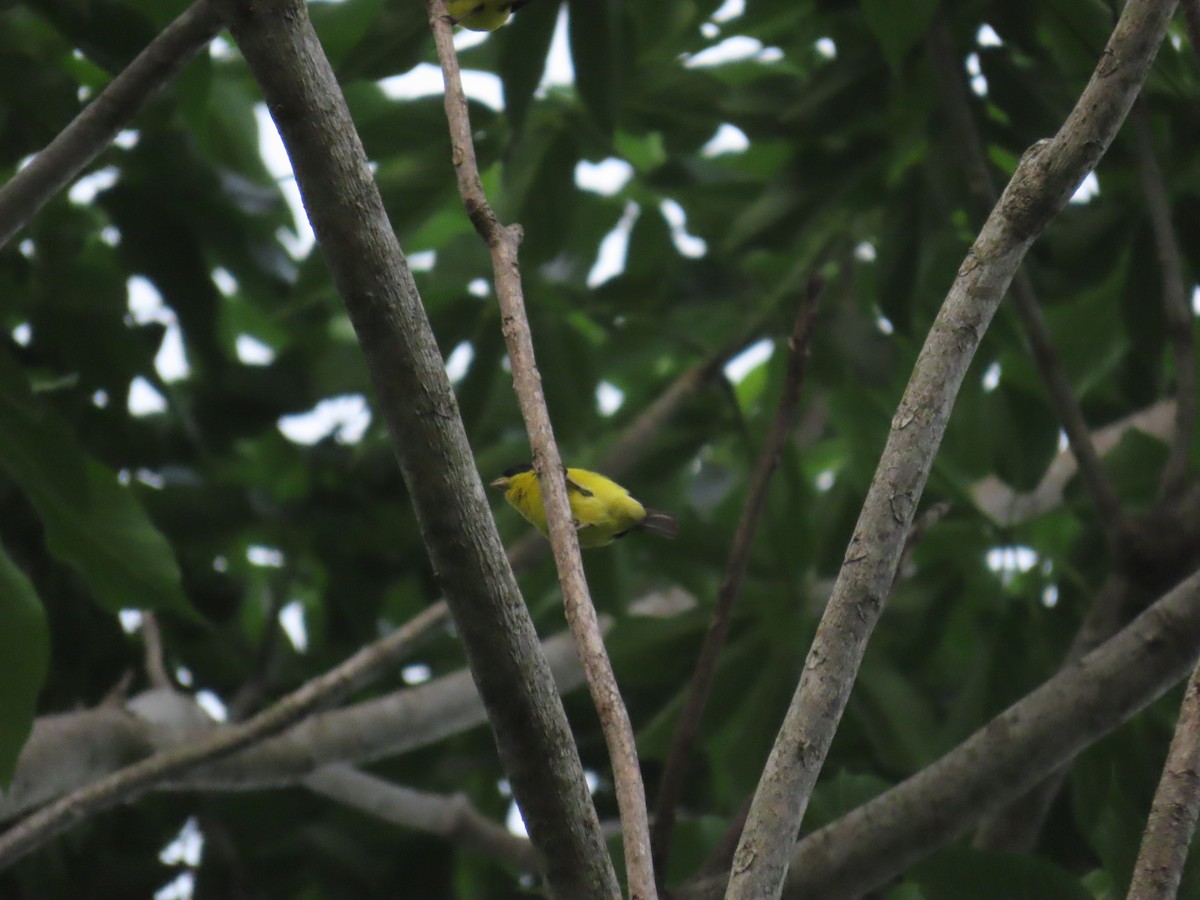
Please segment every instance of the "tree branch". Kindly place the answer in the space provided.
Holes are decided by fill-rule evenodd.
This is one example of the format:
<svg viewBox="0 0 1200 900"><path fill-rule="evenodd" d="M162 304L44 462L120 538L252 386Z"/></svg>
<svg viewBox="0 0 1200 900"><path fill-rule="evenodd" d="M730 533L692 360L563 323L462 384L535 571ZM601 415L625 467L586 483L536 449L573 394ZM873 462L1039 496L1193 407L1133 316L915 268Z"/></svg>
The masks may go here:
<svg viewBox="0 0 1200 900"><path fill-rule="evenodd" d="M1116 636L1077 662L1063 669L930 766L793 845L785 894L791 898L857 897L880 886L970 829L982 817L1009 802L1013 793L1025 791L1159 697L1186 676L1200 653L1200 575L1198 571L1172 589ZM694 883L680 895L688 900L720 898L726 875Z"/></svg>
<svg viewBox="0 0 1200 900"><path fill-rule="evenodd" d="M537 854L529 840L513 834L481 814L463 793L447 796L422 791L392 783L348 766L338 765L320 769L304 779L303 783L310 791L396 825L440 837L461 848L487 856L524 871L535 871Z"/></svg>
<svg viewBox="0 0 1200 900"><path fill-rule="evenodd" d="M156 615L150 611L143 611L141 625L144 647L144 663L149 684L156 689L173 689L174 683L167 671L164 660L164 650L160 628Z"/></svg>
<svg viewBox="0 0 1200 900"><path fill-rule="evenodd" d="M5 245L51 197L71 181L109 145L118 132L140 109L150 97L177 74L195 54L211 40L220 28L220 21L209 0L198 0L168 26L119 74L107 85L85 109L0 190L0 247Z"/></svg>
<svg viewBox="0 0 1200 900"><path fill-rule="evenodd" d="M486 710L468 669L460 669L416 687L405 688L342 708L313 714L284 732L163 784L162 789L240 791L293 785L320 767L342 763L367 763L423 747L487 722ZM0 800L0 821L7 820L162 750L173 749L218 726L185 693L155 691L132 698L124 709L103 708L39 717L20 756L12 784ZM547 638L541 646L559 692L566 694L583 684L583 676L569 631ZM695 599L680 589L646 595L629 606L632 616L668 617L695 606ZM442 602L428 609L427 615L446 617L447 607ZM601 626L607 630L612 624L611 617L601 616ZM146 702L155 696L169 698L169 702Z"/></svg>
<svg viewBox="0 0 1200 900"><path fill-rule="evenodd" d="M12 781L0 800L0 821L6 821L116 770L149 756L157 749L152 726L128 710L108 703L107 699L96 708L41 716L35 720L31 733L19 756Z"/></svg>
<svg viewBox="0 0 1200 900"><path fill-rule="evenodd" d="M1129 0L1087 89L1055 138L1038 143L1024 155L1013 178L964 261L926 341L892 423L892 429L828 605L817 630L796 691L755 794L732 869L728 895L732 899L778 896L786 876L792 844L845 704L868 639L882 609L906 536L965 372L989 322L1031 243L1104 153L1133 102L1160 43L1175 5L1174 0Z"/></svg>
<svg viewBox="0 0 1200 900"><path fill-rule="evenodd" d="M341 708L313 714L288 729L228 757L202 765L162 786L167 789L240 791L292 785L322 766L344 763L366 763L430 745L446 737L483 724L488 717L468 669L460 669L416 687L406 688ZM104 708L39 717L19 759L13 782L0 801L0 821L11 818L160 751L172 749L193 740L198 732L216 727L189 696L174 693L181 707L147 706L138 695L123 709ZM570 636L566 633L547 638L542 647L560 692L574 691L583 681ZM426 612L444 619L448 611L442 602Z"/></svg>
<svg viewBox="0 0 1200 900"><path fill-rule="evenodd" d="M789 354L783 386L776 413L767 434L753 472L714 607L713 614L688 687L684 704L665 763L656 801L651 845L654 868L661 886L665 884L677 807L688 763L710 694L720 654L726 641L731 623L733 606L739 596L748 566L755 533L765 507L769 485L792 427L808 360L815 325L817 304L824 284L820 277L813 277L806 287L788 344Z"/></svg>
<svg viewBox="0 0 1200 900"><path fill-rule="evenodd" d="M1111 547L1118 541L1123 517L1119 498L1093 444L1087 424L1050 332L1031 280L1026 270L1020 268L1014 277L1011 294L1014 306L1022 325L1031 354L1078 464L1080 475L1099 517L1101 526ZM949 118L955 141L963 156L969 194L975 201L975 221L983 221L996 204L997 194L981 139L972 114L962 67L957 61L944 15L938 14L929 32L927 44L943 106Z"/></svg>
<svg viewBox="0 0 1200 900"><path fill-rule="evenodd" d="M169 787L176 789L248 790L291 785L321 767L339 763L363 764L427 746L487 721L487 710L469 670L462 669L421 684L310 717L286 732L175 780ZM570 692L584 682L570 634L563 633L547 639L540 648L560 693Z"/></svg>
<svg viewBox="0 0 1200 900"><path fill-rule="evenodd" d="M205 763L226 756L287 728L320 707L331 704L396 663L425 633L444 622L445 611L432 607L383 640L360 651L338 667L313 680L244 723L222 731L209 738L189 743L178 749L160 753L115 772L45 806L0 835L0 869L5 868L82 819L123 802Z"/></svg>
<svg viewBox="0 0 1200 900"><path fill-rule="evenodd" d="M414 282L388 219L361 143L332 70L308 18L304 0L257 3L252 0L219 0L218 6L263 93L288 152L317 239L360 342L376 394L377 409L386 424L421 531L492 724L502 762L521 808L551 893L560 897L611 897L617 885L566 716L538 642L536 632L500 542L444 364Z"/></svg>
<svg viewBox="0 0 1200 900"><path fill-rule="evenodd" d="M1191 308L1188 300L1182 260L1172 219L1170 203L1163 175L1155 150L1148 112L1144 103L1139 101L1132 110L1131 121L1139 173L1148 216L1154 236L1161 270L1163 305L1176 368L1175 412L1175 429L1169 456L1160 477L1160 498L1169 499L1178 494L1187 482L1189 456L1196 422L1196 370Z"/></svg>
<svg viewBox="0 0 1200 900"><path fill-rule="evenodd" d="M1200 666L1191 675L1181 706L1175 732L1152 805L1128 895L1128 900L1172 900L1177 896L1189 847L1200 811Z"/></svg>
<svg viewBox="0 0 1200 900"><path fill-rule="evenodd" d="M452 28L443 0L427 0L427 9L444 76L446 109L459 188L468 216L490 249L504 336L512 369L514 387L528 434L548 522L549 537L558 572L566 616L575 638L590 692L599 717L611 761L621 821L629 890L634 900L652 900L657 897L651 863L646 802L632 726L607 655L585 577L560 457L541 385L525 308L518 259L518 248L522 234L520 226L503 226L490 206L479 175L465 97L452 38Z"/></svg>

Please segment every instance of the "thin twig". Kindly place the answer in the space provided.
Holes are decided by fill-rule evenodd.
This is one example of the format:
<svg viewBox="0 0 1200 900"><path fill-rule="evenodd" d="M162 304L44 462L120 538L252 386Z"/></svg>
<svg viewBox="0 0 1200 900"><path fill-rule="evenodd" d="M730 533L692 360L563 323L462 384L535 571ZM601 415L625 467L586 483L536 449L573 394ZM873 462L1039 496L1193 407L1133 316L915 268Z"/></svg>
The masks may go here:
<svg viewBox="0 0 1200 900"><path fill-rule="evenodd" d="M1176 395L1175 430L1169 455L1160 477L1160 497L1167 500L1176 496L1186 484L1189 457L1196 421L1196 374L1192 314L1187 296L1182 259L1172 219L1170 202L1162 170L1155 151L1149 115L1144 102L1138 101L1130 115L1141 184L1161 269L1163 305L1176 368Z"/></svg>
<svg viewBox="0 0 1200 900"><path fill-rule="evenodd" d="M1119 497L1095 448L1079 402L1069 380L1027 271L1021 268L1013 280L1011 296L1033 358L1078 464L1082 480L1095 508L1109 545L1114 547L1119 538L1123 516ZM945 16L939 13L928 34L928 51L937 75L935 82L941 95L942 104L949 118L956 145L963 158L969 195L973 200L976 221L983 221L995 205L998 195L971 109L962 66L957 62Z"/></svg>
<svg viewBox="0 0 1200 900"><path fill-rule="evenodd" d="M164 659L164 649L161 632L156 615L150 611L143 611L141 627L144 645L144 663L149 684L154 689L174 689L174 684L167 671Z"/></svg>
<svg viewBox="0 0 1200 900"><path fill-rule="evenodd" d="M728 637L734 604L739 596L748 566L755 533L765 507L769 485L792 427L808 360L816 318L816 310L823 283L819 277L812 277L806 287L788 344L789 353L782 391L776 412L754 468L709 625L688 687L684 704L665 763L656 802L651 840L654 868L661 888L665 883L677 808L689 760L710 694L720 654Z"/></svg>
<svg viewBox="0 0 1200 900"><path fill-rule="evenodd" d="M502 824L491 821L475 808L464 793L447 796L418 790L391 782L345 765L323 767L304 779L303 783L310 791L402 827L441 837L453 845L487 856L524 871L535 871L536 853L530 841L507 830Z"/></svg>
<svg viewBox="0 0 1200 900"><path fill-rule="evenodd" d="M411 650L412 646L431 630L443 624L448 616L445 605L432 606L384 639L361 650L341 665L314 679L244 723L223 730L212 737L176 750L160 753L118 771L50 803L0 835L0 871L56 835L90 815L141 795L147 790L206 763L222 758L283 730L319 708L326 707L383 673Z"/></svg>
<svg viewBox="0 0 1200 900"><path fill-rule="evenodd" d="M110 144L112 140L152 95L176 75L191 58L216 35L221 22L208 0L198 0L168 26L119 74L104 88L88 106L18 173L0 189L0 247L4 246L50 198L73 179Z"/></svg>
<svg viewBox="0 0 1200 900"><path fill-rule="evenodd" d="M116 707L124 704L128 696L129 689L135 679L135 671L131 668L126 668L112 687L106 692L97 705L101 707Z"/></svg>
<svg viewBox="0 0 1200 900"><path fill-rule="evenodd" d="M1159 46L1175 6L1174 0L1129 0L1087 88L1055 138L1035 144L1025 155L964 261L926 339L901 402L830 599L806 659L798 685L758 786L732 868L728 896L732 900L778 896L787 874L793 842L845 706L873 627L879 618L911 523L965 374L996 309L1030 245L1069 199L1079 181L1099 162L1133 102Z"/></svg>
<svg viewBox="0 0 1200 900"><path fill-rule="evenodd" d="M514 386L531 445L534 467L539 479L567 620L573 634L609 751L621 821L630 894L636 900L651 900L657 896L649 849L648 820L645 797L631 721L620 694L588 590L569 504L562 461L556 444L534 356L518 262L521 227L502 225L490 206L479 175L466 103L448 17L442 0L427 0L429 18L444 75L446 110L459 189L469 217L491 252L497 298L501 309L503 331L512 367Z"/></svg>
<svg viewBox="0 0 1200 900"><path fill-rule="evenodd" d="M1200 667L1196 667L1190 679L1181 705L1175 732L1152 805L1133 875L1127 900L1171 900L1177 896L1188 851L1200 811Z"/></svg>

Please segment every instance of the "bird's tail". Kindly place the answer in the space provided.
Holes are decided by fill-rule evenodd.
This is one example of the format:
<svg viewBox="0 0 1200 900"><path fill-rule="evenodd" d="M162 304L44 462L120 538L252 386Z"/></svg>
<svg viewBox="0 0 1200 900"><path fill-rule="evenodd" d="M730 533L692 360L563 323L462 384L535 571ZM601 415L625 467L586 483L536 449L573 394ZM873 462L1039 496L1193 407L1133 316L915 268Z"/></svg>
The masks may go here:
<svg viewBox="0 0 1200 900"><path fill-rule="evenodd" d="M678 533L678 522L676 516L670 513L651 509L647 509L645 518L638 527L644 530L669 538L675 538Z"/></svg>

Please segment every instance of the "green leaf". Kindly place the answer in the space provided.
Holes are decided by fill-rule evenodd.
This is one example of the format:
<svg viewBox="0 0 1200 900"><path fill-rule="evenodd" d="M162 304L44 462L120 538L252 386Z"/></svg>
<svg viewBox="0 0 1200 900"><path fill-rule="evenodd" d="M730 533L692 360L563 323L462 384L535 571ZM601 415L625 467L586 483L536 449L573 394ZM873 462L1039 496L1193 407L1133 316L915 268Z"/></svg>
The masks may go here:
<svg viewBox="0 0 1200 900"><path fill-rule="evenodd" d="M996 471L1002 479L1019 490L1030 490L1036 486L1056 452L1059 423L1049 403L1015 388L1011 389L1002 382L1001 387L991 395L997 430L1008 440L996 439L994 446L994 463Z"/></svg>
<svg viewBox="0 0 1200 900"><path fill-rule="evenodd" d="M112 612L125 608L163 608L194 616L183 594L180 573L171 547L128 488L119 484L112 472L82 453L65 423L46 406L36 402L21 374L7 357L0 353L0 465L23 490L42 518L48 547L57 558L77 568L85 576L99 605Z"/></svg>
<svg viewBox="0 0 1200 900"><path fill-rule="evenodd" d="M766 390L770 381L772 356L774 355L772 347L772 355L749 371L734 387L734 392L739 406L744 414L750 415L763 403Z"/></svg>
<svg viewBox="0 0 1200 900"><path fill-rule="evenodd" d="M572 215L577 204L574 175L579 156L579 148L569 123L555 116L546 121L536 117L515 147L506 172L506 198L509 202L502 206L500 213L504 217L512 208L509 203L516 204L516 214L510 217L521 223L526 231L521 253L523 264L530 265L544 262L561 252L563 236L569 232Z"/></svg>
<svg viewBox="0 0 1200 900"><path fill-rule="evenodd" d="M178 100L179 112L188 127L200 140L201 144L207 144L209 137L209 129L212 113L210 102L214 72L214 66L212 58L208 53L202 53L180 72L175 81L175 89Z"/></svg>
<svg viewBox="0 0 1200 900"><path fill-rule="evenodd" d="M909 877L919 885L926 900L961 900L964 896L976 900L1044 900L1051 897L1061 900L1092 900L1091 895L1070 872L1046 860L1034 856L986 851L971 848L949 848L910 870Z"/></svg>
<svg viewBox="0 0 1200 900"><path fill-rule="evenodd" d="M505 108L514 132L519 132L522 128L535 91L542 76L557 20L559 4L550 0L543 0L522 9L501 32L497 39L500 43L497 71L504 85Z"/></svg>
<svg viewBox="0 0 1200 900"><path fill-rule="evenodd" d="M906 3L896 3L889 0L861 0L861 8L869 26L882 47L884 55L893 71L900 69L907 54L924 35L937 5L936 0L916 0Z"/></svg>
<svg viewBox="0 0 1200 900"><path fill-rule="evenodd" d="M0 546L0 788L7 789L13 776L17 758L32 728L37 697L47 671L49 655L49 634L42 605L31 583Z"/></svg>
<svg viewBox="0 0 1200 900"><path fill-rule="evenodd" d="M308 7L308 12L323 47L330 61L336 68L371 31L383 4L381 0L350 0L337 4L316 4Z"/></svg>
<svg viewBox="0 0 1200 900"><path fill-rule="evenodd" d="M866 658L860 671L857 686L859 691L854 708L860 715L862 728L876 747L878 757L901 771L913 771L933 761L943 749L937 741L937 718L926 697L917 690L914 683L880 657Z"/></svg>
<svg viewBox="0 0 1200 900"><path fill-rule="evenodd" d="M1126 724L1090 748L1077 759L1070 774L1071 802L1074 820L1095 856L1116 884L1126 886L1130 882L1146 820L1165 756L1170 730L1154 728L1143 716ZM1157 707L1174 711L1178 707L1179 692L1175 691L1157 701Z"/></svg>
<svg viewBox="0 0 1200 900"><path fill-rule="evenodd" d="M645 277L653 283L661 279L664 268L675 264L679 257L673 243L670 227L659 209L642 210L635 221L629 237L624 276L630 278Z"/></svg>
<svg viewBox="0 0 1200 900"><path fill-rule="evenodd" d="M1144 508L1152 504L1157 495L1159 475L1168 455L1168 450L1164 442L1132 428L1123 435L1117 445L1106 457L1104 462L1113 480L1114 486L1133 508Z"/></svg>
<svg viewBox="0 0 1200 900"><path fill-rule="evenodd" d="M133 8L154 21L156 25L163 26L181 14L190 4L185 0L128 0L127 5Z"/></svg>
<svg viewBox="0 0 1200 900"><path fill-rule="evenodd" d="M819 828L865 804L892 787L891 783L875 775L853 773L841 770L831 777L822 779L814 790L806 817L806 828Z"/></svg>
<svg viewBox="0 0 1200 900"><path fill-rule="evenodd" d="M575 74L575 85L582 100L599 130L608 136L613 132L619 93L619 48L616 18L618 3L593 0L568 0L569 18L569 38Z"/></svg>
<svg viewBox="0 0 1200 900"><path fill-rule="evenodd" d="M908 882L904 882L889 890L885 896L885 900L925 900L924 896L920 889L917 885Z"/></svg>

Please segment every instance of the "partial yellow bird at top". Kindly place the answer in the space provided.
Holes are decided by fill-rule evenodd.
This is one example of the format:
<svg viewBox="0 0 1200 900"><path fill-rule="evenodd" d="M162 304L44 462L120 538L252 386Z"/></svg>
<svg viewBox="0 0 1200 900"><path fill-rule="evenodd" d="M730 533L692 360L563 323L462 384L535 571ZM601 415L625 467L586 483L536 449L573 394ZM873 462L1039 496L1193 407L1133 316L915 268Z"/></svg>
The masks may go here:
<svg viewBox="0 0 1200 900"><path fill-rule="evenodd" d="M565 468L569 502L580 546L586 548L604 546L634 530L644 530L671 538L678 534L677 518L672 514L646 508L619 484L597 473L578 468ZM491 487L503 489L508 502L544 535L548 535L548 525L539 482L535 473L528 463L507 468L501 477L491 482Z"/></svg>
<svg viewBox="0 0 1200 900"><path fill-rule="evenodd" d="M531 0L446 0L447 12L456 23L469 30L482 31L493 31L506 23L511 14L527 4Z"/></svg>

